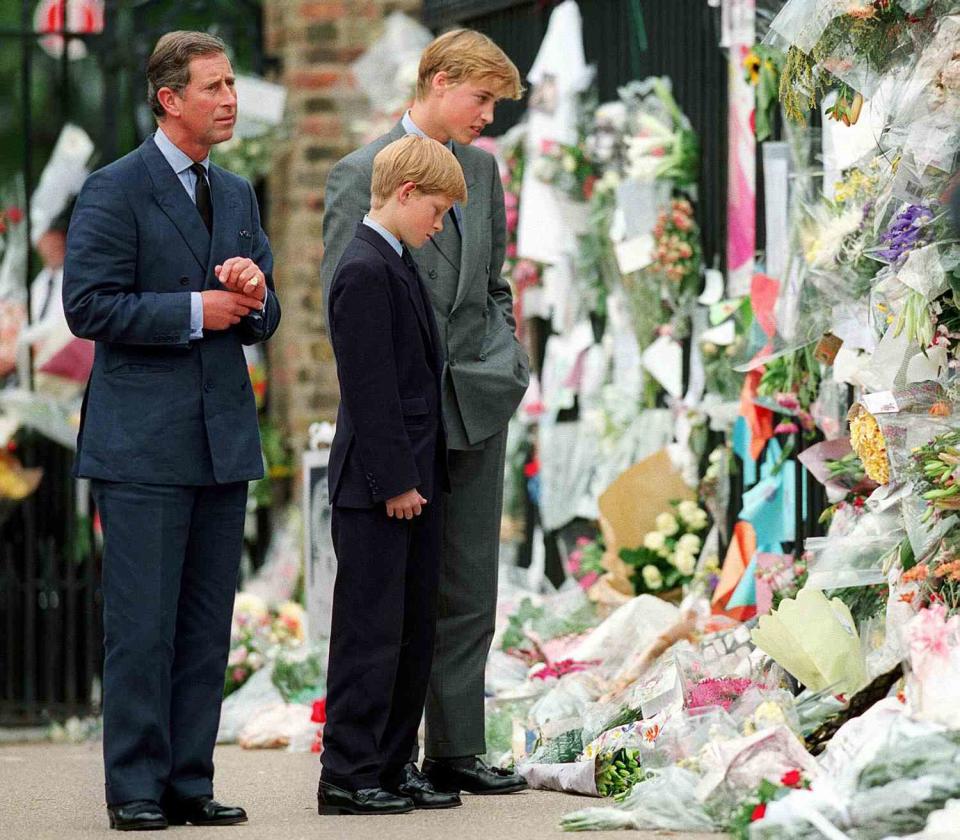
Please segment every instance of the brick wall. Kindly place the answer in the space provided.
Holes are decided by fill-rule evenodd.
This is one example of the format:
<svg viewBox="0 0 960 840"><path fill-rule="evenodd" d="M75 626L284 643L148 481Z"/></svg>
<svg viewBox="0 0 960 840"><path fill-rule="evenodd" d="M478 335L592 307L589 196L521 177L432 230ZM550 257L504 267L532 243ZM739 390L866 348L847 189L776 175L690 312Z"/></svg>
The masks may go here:
<svg viewBox="0 0 960 840"><path fill-rule="evenodd" d="M334 420L338 393L331 349L326 337L319 269L322 253L322 228L324 184L332 164L357 145L348 128L367 106L351 80L349 65L381 34L383 17L396 9L417 16L421 0L265 0L264 7L266 53L280 59L281 75L277 80L288 89L287 121L289 136L276 151L272 173L268 181L269 231L275 255L278 290L283 306L282 326L269 345L271 372L271 412L297 454L305 445L309 425L316 420Z"/></svg>

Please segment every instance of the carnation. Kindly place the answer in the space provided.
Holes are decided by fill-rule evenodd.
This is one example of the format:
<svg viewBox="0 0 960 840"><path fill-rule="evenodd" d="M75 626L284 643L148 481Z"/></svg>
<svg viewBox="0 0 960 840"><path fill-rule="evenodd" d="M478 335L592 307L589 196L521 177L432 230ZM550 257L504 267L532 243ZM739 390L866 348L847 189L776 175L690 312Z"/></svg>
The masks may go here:
<svg viewBox="0 0 960 840"><path fill-rule="evenodd" d="M650 564L643 567L642 572L642 577L645 584L649 589L654 590L659 589L663 584L663 579L660 570L654 565Z"/></svg>
<svg viewBox="0 0 960 840"><path fill-rule="evenodd" d="M644 547L653 551L657 551L664 547L665 543L665 535L659 531L651 531L645 536L643 545Z"/></svg>
<svg viewBox="0 0 960 840"><path fill-rule="evenodd" d="M701 540L697 535L690 533L683 535L678 542L678 548L695 556L699 553L701 546Z"/></svg>
<svg viewBox="0 0 960 840"><path fill-rule="evenodd" d="M666 536L671 536L677 533L679 526L675 517L671 514L666 512L658 515L655 521L657 531Z"/></svg>

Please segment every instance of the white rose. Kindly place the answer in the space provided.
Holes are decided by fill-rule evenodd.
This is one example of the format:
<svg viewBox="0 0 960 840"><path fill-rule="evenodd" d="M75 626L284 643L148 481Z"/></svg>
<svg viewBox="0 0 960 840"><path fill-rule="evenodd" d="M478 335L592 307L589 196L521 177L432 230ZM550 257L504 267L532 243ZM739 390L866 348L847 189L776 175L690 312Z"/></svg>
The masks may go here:
<svg viewBox="0 0 960 840"><path fill-rule="evenodd" d="M564 170L569 173L575 172L577 167L577 162L574 156L569 154L564 155L562 165Z"/></svg>
<svg viewBox="0 0 960 840"><path fill-rule="evenodd" d="M694 573L696 566L696 560L694 555L682 550L678 550L674 556L673 560L673 564L681 574L688 576Z"/></svg>
<svg viewBox="0 0 960 840"><path fill-rule="evenodd" d="M678 547L682 550L695 556L699 553L701 546L701 540L696 534L685 534L678 540Z"/></svg>
<svg viewBox="0 0 960 840"><path fill-rule="evenodd" d="M664 547L665 543L665 535L659 531L653 531L646 534L644 541L644 547L653 551L658 551Z"/></svg>
<svg viewBox="0 0 960 840"><path fill-rule="evenodd" d="M706 528L708 524L708 519L707 514L703 511L699 511L697 515L693 516L688 522L688 525L694 530L702 530Z"/></svg>
<svg viewBox="0 0 960 840"><path fill-rule="evenodd" d="M681 518L685 521L689 521L691 517L696 516L700 511L700 509L696 503L690 500L683 500L678 506L678 512Z"/></svg>
<svg viewBox="0 0 960 840"><path fill-rule="evenodd" d="M670 536L677 533L679 527L675 517L669 513L661 513L656 518L655 522L657 531L666 536Z"/></svg>
<svg viewBox="0 0 960 840"><path fill-rule="evenodd" d="M658 568L651 564L643 567L642 572L642 577L647 588L654 590L659 589L663 584L663 578Z"/></svg>

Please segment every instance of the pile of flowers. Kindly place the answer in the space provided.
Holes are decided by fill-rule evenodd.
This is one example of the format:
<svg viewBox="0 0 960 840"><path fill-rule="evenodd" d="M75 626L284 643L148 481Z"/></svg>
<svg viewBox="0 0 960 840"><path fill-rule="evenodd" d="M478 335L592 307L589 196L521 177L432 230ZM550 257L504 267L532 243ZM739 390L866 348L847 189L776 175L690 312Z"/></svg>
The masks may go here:
<svg viewBox="0 0 960 840"><path fill-rule="evenodd" d="M262 598L250 593L241 592L236 596L231 628L231 644L225 678L224 697L239 689L255 673L284 650L300 646L305 638L305 612L298 603L289 601L274 609L269 608Z"/></svg>
<svg viewBox="0 0 960 840"><path fill-rule="evenodd" d="M592 540L586 537L581 537L576 540L575 548L570 553L567 559L567 569L582 589L588 590L594 585L605 570L602 565L604 546L600 539Z"/></svg>
<svg viewBox="0 0 960 840"><path fill-rule="evenodd" d="M688 583L693 579L702 545L702 536L709 524L709 518L706 512L693 501L672 502L672 510L658 515L656 519L656 528L645 535L642 546L631 549L621 549L620 558L634 569L632 580L636 594L662 594Z"/></svg>
<svg viewBox="0 0 960 840"><path fill-rule="evenodd" d="M540 153L532 163L533 173L538 179L554 186L574 201L590 201L597 178L594 167L582 145L572 146L545 139L541 145Z"/></svg>

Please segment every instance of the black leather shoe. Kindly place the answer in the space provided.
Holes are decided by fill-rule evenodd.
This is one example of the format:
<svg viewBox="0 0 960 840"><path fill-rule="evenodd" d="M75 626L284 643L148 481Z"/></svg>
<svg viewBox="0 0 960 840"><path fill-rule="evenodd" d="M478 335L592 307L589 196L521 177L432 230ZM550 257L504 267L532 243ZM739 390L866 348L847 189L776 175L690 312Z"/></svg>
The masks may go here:
<svg viewBox="0 0 960 840"><path fill-rule="evenodd" d="M526 790L528 786L526 781L521 775L511 771L488 766L481 758L469 757L467 758L437 759L424 758L422 769L423 774L431 781L436 790L444 792L456 792L465 791L478 795L507 794Z"/></svg>
<svg viewBox="0 0 960 840"><path fill-rule="evenodd" d="M457 792L438 791L431 782L417 767L415 763L409 761L401 772L401 779L396 789L390 789L394 794L411 799L416 809L442 809L456 807L463 804Z"/></svg>
<svg viewBox="0 0 960 840"><path fill-rule="evenodd" d="M163 811L157 802L149 800L136 800L107 807L110 829L125 831L146 830L162 830L168 828L168 821Z"/></svg>
<svg viewBox="0 0 960 840"><path fill-rule="evenodd" d="M239 824L247 822L248 818L244 809L237 806L228 806L220 804L209 795L185 799L174 799L164 800L163 805L169 825L183 825L189 823L195 826L226 826Z"/></svg>
<svg viewBox="0 0 960 840"><path fill-rule="evenodd" d="M408 798L396 795L380 788L363 789L352 792L340 788L321 780L318 789L318 814L323 815L383 815L408 813L414 811L414 803Z"/></svg>

